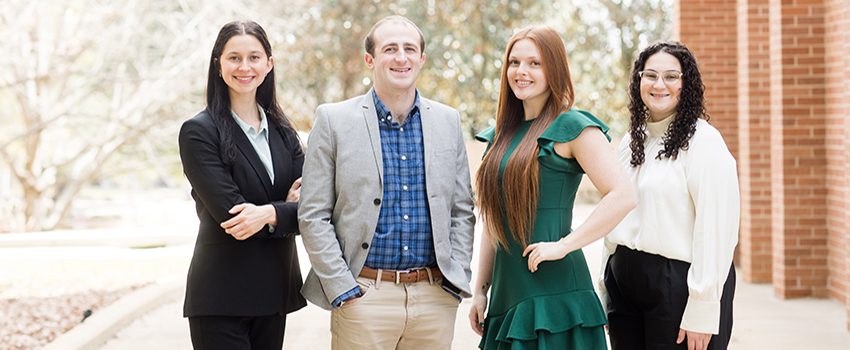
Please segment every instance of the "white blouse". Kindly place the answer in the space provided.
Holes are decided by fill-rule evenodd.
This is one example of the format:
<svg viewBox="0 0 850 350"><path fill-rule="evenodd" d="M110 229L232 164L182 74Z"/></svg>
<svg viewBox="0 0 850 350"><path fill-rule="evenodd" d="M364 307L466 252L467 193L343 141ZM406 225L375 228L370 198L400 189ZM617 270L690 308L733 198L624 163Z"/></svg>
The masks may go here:
<svg viewBox="0 0 850 350"><path fill-rule="evenodd" d="M719 334L720 300L738 239L740 211L740 197L736 163L719 132L705 120L699 119L687 150L680 149L675 161L669 158L655 159L658 152L663 149L662 138L675 115L659 122L647 123L648 135L645 145L645 162L639 167L631 167L630 137L627 133L620 143L618 155L630 178L638 204L604 240L602 269L598 284L604 304L608 300L603 278L608 259L618 245L641 251L691 263L687 279L689 296L680 328L693 332Z"/></svg>

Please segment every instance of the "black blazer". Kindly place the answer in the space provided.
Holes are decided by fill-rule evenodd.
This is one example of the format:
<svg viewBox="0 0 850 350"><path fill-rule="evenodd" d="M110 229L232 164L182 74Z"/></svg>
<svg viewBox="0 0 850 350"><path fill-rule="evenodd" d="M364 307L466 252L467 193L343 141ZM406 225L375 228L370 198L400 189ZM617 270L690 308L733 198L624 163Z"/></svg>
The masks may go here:
<svg viewBox="0 0 850 350"><path fill-rule="evenodd" d="M301 176L304 154L295 132L269 122L269 142L275 177L273 185L259 157L242 130L233 122L231 131L236 147L236 157L233 165L227 165L221 158L219 135L211 115L206 110L183 123L179 135L179 150L184 172L192 187L191 195L195 201L200 225L193 255L189 269L183 317L204 316L268 316L276 313L285 314L306 306L306 302L299 292L302 286L302 281L294 237L297 232L297 203L286 203L285 199L292 183ZM237 240L225 232L219 225L234 216L227 212L235 205L244 202L260 205L272 203L277 213L277 225L274 233L270 233L268 225L255 235L243 241Z"/></svg>

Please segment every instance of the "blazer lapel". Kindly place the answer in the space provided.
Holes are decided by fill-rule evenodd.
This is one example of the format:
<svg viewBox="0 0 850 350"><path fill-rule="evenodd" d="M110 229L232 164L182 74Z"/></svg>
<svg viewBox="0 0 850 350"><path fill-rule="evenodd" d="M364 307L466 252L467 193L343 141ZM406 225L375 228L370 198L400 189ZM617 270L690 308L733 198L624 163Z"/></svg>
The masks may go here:
<svg viewBox="0 0 850 350"><path fill-rule="evenodd" d="M378 126L377 113L373 98L372 97L372 91L371 89L367 94L363 96L362 104L362 116L366 125L372 152L378 172L380 181L383 185L383 170L382 153L380 135L380 131Z"/></svg>
<svg viewBox="0 0 850 350"><path fill-rule="evenodd" d="M245 134L236 123L233 123L231 131L237 147L247 160L261 181L268 197L272 199L272 184L267 172L262 162Z"/></svg>
<svg viewBox="0 0 850 350"><path fill-rule="evenodd" d="M284 193L288 192L289 188L281 188L281 186L285 186L287 176L289 173L284 165L291 160L286 152L282 152L288 148L286 148L283 140L284 136L283 131L278 129L277 125L269 125L269 146L273 165L273 169L276 181L272 185L273 188L284 191ZM276 152L280 152L283 154L276 154ZM273 122L268 123L273 124Z"/></svg>

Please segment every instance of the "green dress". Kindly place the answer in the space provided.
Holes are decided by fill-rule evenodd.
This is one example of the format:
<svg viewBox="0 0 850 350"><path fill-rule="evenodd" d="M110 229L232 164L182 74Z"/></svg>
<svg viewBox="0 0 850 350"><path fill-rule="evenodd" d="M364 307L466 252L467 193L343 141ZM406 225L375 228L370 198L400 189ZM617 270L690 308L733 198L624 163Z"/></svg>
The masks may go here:
<svg viewBox="0 0 850 350"><path fill-rule="evenodd" d="M495 254L490 302L479 349L579 349L584 350L607 349L603 327L606 323L606 318L592 282L583 252L579 249L560 260L542 262L533 275L528 269L527 258L522 257L523 247L512 239L506 224L504 224L510 252L497 247ZM541 150L538 155L539 166L539 195L536 217L530 243L555 241L571 233L572 213L576 193L584 171L576 160L564 158L555 153L553 144L573 141L586 127L598 127L607 135L608 127L588 112L572 109L559 115L537 140ZM532 121L524 121L511 142L500 165L500 177L510 156L530 127ZM496 128L491 127L475 136L478 140L492 144Z"/></svg>

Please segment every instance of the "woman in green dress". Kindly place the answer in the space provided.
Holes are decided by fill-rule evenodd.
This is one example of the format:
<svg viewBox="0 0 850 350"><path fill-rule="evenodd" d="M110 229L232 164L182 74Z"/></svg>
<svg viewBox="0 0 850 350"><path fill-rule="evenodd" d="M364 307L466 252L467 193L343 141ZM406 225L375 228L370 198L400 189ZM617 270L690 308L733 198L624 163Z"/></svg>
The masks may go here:
<svg viewBox="0 0 850 350"><path fill-rule="evenodd" d="M501 77L500 97L495 125L475 137L488 143L488 149L476 177L480 215L484 225L477 276L469 319L473 330L483 337L478 347L484 349L607 349L603 328L606 318L594 288L581 247L604 237L635 205L634 195L625 172L609 142L608 127L589 113L572 108L574 95L564 44L556 31L546 26L529 26L515 33L507 47ZM603 196L595 210L575 231L571 231L572 209L577 189L585 172ZM489 308L487 294L492 287Z"/></svg>

